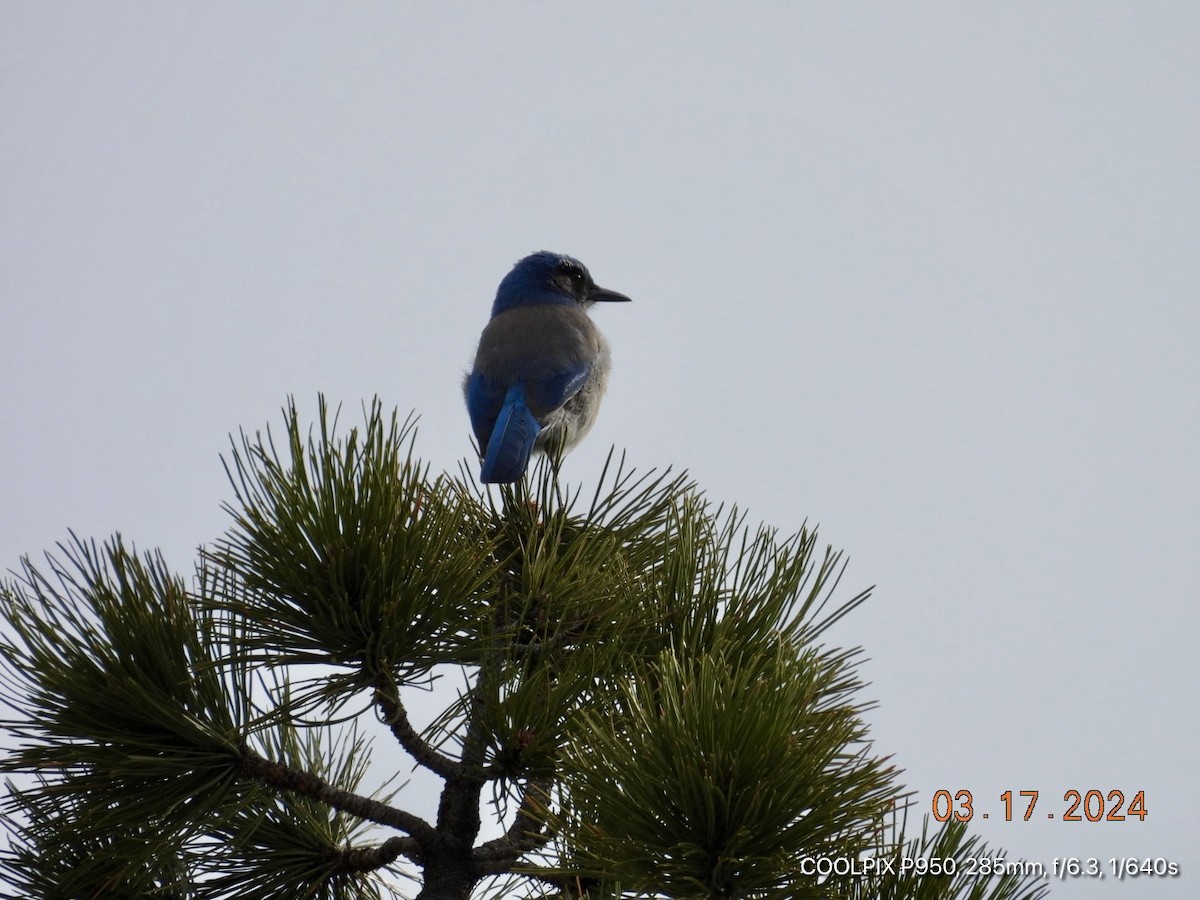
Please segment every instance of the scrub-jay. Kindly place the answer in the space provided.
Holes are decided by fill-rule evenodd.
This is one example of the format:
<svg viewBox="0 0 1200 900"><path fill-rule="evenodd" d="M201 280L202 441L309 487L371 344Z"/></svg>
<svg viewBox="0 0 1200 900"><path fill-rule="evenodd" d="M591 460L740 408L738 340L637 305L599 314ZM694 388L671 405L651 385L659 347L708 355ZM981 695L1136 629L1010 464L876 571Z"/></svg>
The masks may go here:
<svg viewBox="0 0 1200 900"><path fill-rule="evenodd" d="M464 381L464 392L472 426L482 454L481 481L485 483L512 483L522 478L533 450L548 453L555 462L586 435L596 417L610 368L610 347L585 311L596 301L630 301L629 297L597 286L585 266L570 256L542 251L521 259L499 285L489 322L482 333L472 370Z"/></svg>

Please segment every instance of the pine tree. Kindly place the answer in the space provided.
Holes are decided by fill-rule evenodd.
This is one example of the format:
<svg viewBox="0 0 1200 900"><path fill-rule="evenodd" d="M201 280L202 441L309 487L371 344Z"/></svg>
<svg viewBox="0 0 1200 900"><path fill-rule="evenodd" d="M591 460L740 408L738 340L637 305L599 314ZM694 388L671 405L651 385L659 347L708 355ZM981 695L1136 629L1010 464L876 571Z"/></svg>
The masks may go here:
<svg viewBox="0 0 1200 900"><path fill-rule="evenodd" d="M293 403L285 410L286 442L277 446L270 431L236 439L226 467L235 493L230 531L202 552L191 579L172 574L159 554L139 554L118 536L102 545L75 538L4 584L3 684L10 779L3 814L11 839L0 868L16 897L371 898L412 894L424 900L497 897L846 898L1037 898L1045 889L1030 877L814 876L811 860L958 858L986 851L958 825L906 838L899 773L868 741L856 651L828 647L821 634L868 597L832 601L845 561L805 527L788 538L708 502L686 477L609 466L587 504L543 467L515 487L482 492L468 474L433 476L414 454L412 422L385 416L377 400L344 437L322 400L315 429L304 428ZM372 748L354 722L376 717L412 761L441 780L436 818L406 810L404 789L363 790ZM452 671L463 683L433 722L418 728L408 717L411 692ZM419 888L398 879L402 866L419 873ZM486 820L498 837L480 838Z"/></svg>

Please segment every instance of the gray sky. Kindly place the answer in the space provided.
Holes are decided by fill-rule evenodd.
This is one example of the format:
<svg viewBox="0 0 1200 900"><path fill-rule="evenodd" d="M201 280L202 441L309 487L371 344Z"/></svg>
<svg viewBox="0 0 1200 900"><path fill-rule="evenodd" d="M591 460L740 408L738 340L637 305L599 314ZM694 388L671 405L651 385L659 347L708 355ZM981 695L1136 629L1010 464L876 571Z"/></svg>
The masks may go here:
<svg viewBox="0 0 1200 900"><path fill-rule="evenodd" d="M1194 897L1200 840L1196 545L1200 542L1200 114L1200 6L1192 3L289 4L0 3L0 414L0 569L77 532L161 547L178 570L227 526L219 504L231 496L218 459L235 430L276 426L289 393L310 412L321 390L354 421L370 396L422 416L418 450L440 470L471 452L459 385L499 280L517 258L541 248L573 253L634 304L595 310L615 354L609 394L595 431L565 465L568 479L590 485L613 443L638 467L686 467L708 493L790 533L806 519L851 556L843 597L877 583L876 597L838 628L835 640L866 647L873 733L927 811L935 790L968 788L992 820L972 823L986 840L1048 867L1054 857L1165 857L1185 867L1181 880L1056 883L1054 897ZM1146 821L1061 823L1062 795L1068 789L1146 791ZM1003 823L999 796L1004 789L1042 791L1036 821Z"/></svg>

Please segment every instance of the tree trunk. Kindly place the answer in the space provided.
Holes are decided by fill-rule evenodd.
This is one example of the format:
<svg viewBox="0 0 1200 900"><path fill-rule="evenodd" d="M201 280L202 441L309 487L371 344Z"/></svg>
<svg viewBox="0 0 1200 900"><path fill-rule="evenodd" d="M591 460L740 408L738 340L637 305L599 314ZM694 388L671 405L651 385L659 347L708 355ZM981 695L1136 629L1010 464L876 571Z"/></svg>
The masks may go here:
<svg viewBox="0 0 1200 900"><path fill-rule="evenodd" d="M478 879L474 874L468 851L466 860L457 855L439 854L427 861L423 873L423 886L416 900L469 900L472 890Z"/></svg>

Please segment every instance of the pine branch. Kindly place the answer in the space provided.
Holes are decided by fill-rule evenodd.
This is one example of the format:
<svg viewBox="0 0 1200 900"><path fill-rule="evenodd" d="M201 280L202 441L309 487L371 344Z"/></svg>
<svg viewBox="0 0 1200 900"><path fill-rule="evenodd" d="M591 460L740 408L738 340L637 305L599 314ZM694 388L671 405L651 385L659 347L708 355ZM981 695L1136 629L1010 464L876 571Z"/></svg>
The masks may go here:
<svg viewBox="0 0 1200 900"><path fill-rule="evenodd" d="M416 762L447 780L458 778L464 773L462 764L440 753L420 736L412 726L394 683L385 673L380 673L375 690L375 699L391 732L401 746Z"/></svg>
<svg viewBox="0 0 1200 900"><path fill-rule="evenodd" d="M540 848L550 841L552 834L548 831L543 830L546 813L548 809L551 783L547 781L535 781L525 784L514 822L502 837L484 843L473 851L476 872L481 875L502 874L510 871L514 862L525 853Z"/></svg>
<svg viewBox="0 0 1200 900"><path fill-rule="evenodd" d="M387 866L402 856L419 865L424 858L419 842L411 837L393 837L379 845L371 847L348 847L335 851L334 867L336 871L346 873L367 872Z"/></svg>
<svg viewBox="0 0 1200 900"><path fill-rule="evenodd" d="M333 787L320 777L309 772L300 771L267 759L248 748L242 749L240 766L241 772L279 790L290 791L309 797L340 811L407 832L420 845L428 844L435 839L434 829L420 817L372 799Z"/></svg>

